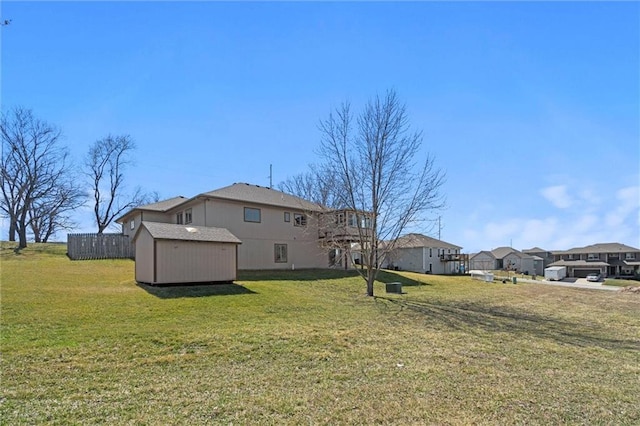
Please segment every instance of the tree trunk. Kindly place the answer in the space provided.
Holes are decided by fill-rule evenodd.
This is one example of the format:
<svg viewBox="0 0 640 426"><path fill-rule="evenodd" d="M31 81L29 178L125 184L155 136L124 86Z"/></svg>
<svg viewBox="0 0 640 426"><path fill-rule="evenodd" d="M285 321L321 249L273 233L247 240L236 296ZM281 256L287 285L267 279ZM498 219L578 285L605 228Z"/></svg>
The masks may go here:
<svg viewBox="0 0 640 426"><path fill-rule="evenodd" d="M16 240L16 225L15 220L10 218L9 235L9 241L11 242L15 242Z"/></svg>
<svg viewBox="0 0 640 426"><path fill-rule="evenodd" d="M26 227L21 227L18 231L19 240L19 244L18 249L22 249L27 247L27 231Z"/></svg>
<svg viewBox="0 0 640 426"><path fill-rule="evenodd" d="M367 296L373 297L374 295L374 279L375 275L370 272L372 271L370 271L367 276Z"/></svg>

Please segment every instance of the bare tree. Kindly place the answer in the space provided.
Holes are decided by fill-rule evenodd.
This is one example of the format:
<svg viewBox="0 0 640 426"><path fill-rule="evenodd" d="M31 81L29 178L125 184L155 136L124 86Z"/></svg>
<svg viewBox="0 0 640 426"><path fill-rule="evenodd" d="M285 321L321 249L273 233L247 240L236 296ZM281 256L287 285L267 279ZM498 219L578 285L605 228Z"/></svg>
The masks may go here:
<svg viewBox="0 0 640 426"><path fill-rule="evenodd" d="M2 214L9 219L9 240L14 242L17 234L19 241L19 249L27 246L27 233L34 220L39 218L37 212L49 210L53 210L50 195L58 191L71 180L73 171L69 162L67 148L60 145L61 131L55 127L35 117L30 109L17 107L2 116L0 127L2 139L2 152L0 177L2 192L0 207ZM70 209L77 207L75 196L72 200L65 198L62 202L62 206L57 208Z"/></svg>
<svg viewBox="0 0 640 426"><path fill-rule="evenodd" d="M86 160L87 174L91 180L93 196L93 207L98 233L103 233L121 213L129 209L144 203L149 198L138 186L132 194L123 194L125 187L124 172L132 160L131 155L135 148L135 144L129 135L114 136L109 135L104 138L96 141L90 148Z"/></svg>
<svg viewBox="0 0 640 426"><path fill-rule="evenodd" d="M45 243L60 230L65 229L70 229L77 224L70 214L86 202L86 192L77 184L77 180L69 177L63 180L55 187L32 204L29 211L30 228L35 242L40 242Z"/></svg>
<svg viewBox="0 0 640 426"><path fill-rule="evenodd" d="M339 199L336 193L336 185L334 176L328 173L326 169L320 168L314 165L310 165L308 172L299 174L289 178L277 186L282 191L291 194L320 205L332 208L339 208Z"/></svg>
<svg viewBox="0 0 640 426"><path fill-rule="evenodd" d="M433 157L428 155L419 163L422 133L411 131L405 105L401 104L394 91L388 91L384 97L377 96L369 101L361 113L354 119L349 103L345 103L319 125L322 137L319 153L322 159L322 174L333 176L339 205L355 215L352 225L357 229L357 243L363 268L359 271L367 283L367 295L373 296L374 282L386 255L394 250L395 242L407 227L427 218L425 214L444 207L440 189L444 181L444 173L435 166Z"/></svg>

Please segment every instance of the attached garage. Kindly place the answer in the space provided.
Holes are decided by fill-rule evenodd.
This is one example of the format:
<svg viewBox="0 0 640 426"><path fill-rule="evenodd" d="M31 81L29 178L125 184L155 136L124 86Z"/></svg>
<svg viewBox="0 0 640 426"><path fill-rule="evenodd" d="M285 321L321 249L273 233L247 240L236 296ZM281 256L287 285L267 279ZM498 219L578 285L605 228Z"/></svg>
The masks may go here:
<svg viewBox="0 0 640 426"><path fill-rule="evenodd" d="M227 229L151 222L142 222L133 239L136 249L135 278L139 283L156 284L169 284L215 282L231 282L237 278L237 247L242 242Z"/></svg>
<svg viewBox="0 0 640 426"><path fill-rule="evenodd" d="M599 269L581 269L575 268L573 271L573 276L577 278L586 278L587 276L588 275L592 273L597 274L602 274L602 271Z"/></svg>

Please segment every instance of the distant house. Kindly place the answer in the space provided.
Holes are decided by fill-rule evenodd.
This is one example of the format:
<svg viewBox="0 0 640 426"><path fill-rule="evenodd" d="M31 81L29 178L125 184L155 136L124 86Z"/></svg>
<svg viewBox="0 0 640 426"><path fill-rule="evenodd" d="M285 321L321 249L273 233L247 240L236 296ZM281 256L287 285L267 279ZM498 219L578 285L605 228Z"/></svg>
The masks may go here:
<svg viewBox="0 0 640 426"><path fill-rule="evenodd" d="M554 257L552 252L538 247L532 247L534 248L522 250L522 252L529 255L534 257L536 274L543 275L545 268L554 262Z"/></svg>
<svg viewBox="0 0 640 426"><path fill-rule="evenodd" d="M548 266L566 266L568 277L585 277L591 273L598 273L604 276L619 277L627 277L640 275L640 250L620 243L602 243L590 245L585 247L572 248L568 250L552 252L555 260Z"/></svg>
<svg viewBox="0 0 640 426"><path fill-rule="evenodd" d="M366 214L345 210L331 210L298 197L265 187L243 183L237 183L226 187L197 195L191 198L178 197L132 209L116 220L122 225L123 234L133 237L143 223L153 222L196 227L211 227L226 230L241 241L237 251L237 264L239 269L279 269L345 267L349 266L349 249L357 234L357 226L366 228L371 223Z"/></svg>
<svg viewBox="0 0 640 426"><path fill-rule="evenodd" d="M460 253L462 247L436 239L420 234L414 233L402 236L396 240L395 247L388 255L385 263L387 268L403 270L424 273L442 274L463 273L468 269L468 256Z"/></svg>
<svg viewBox="0 0 640 426"><path fill-rule="evenodd" d="M471 270L508 270L520 272L528 274L538 273L536 267L536 259L532 256L517 250L510 247L501 247L488 251L482 251L471 256L469 261Z"/></svg>

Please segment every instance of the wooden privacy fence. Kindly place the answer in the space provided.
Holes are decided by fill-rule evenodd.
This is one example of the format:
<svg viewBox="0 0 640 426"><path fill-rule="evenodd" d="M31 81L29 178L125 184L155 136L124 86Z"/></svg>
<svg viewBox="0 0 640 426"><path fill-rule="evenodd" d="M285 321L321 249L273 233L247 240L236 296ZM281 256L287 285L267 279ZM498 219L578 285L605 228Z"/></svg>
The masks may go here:
<svg viewBox="0 0 640 426"><path fill-rule="evenodd" d="M135 258L135 249L128 236L121 234L105 234L85 233L83 234L67 234L67 251L68 257L72 260L106 259Z"/></svg>

